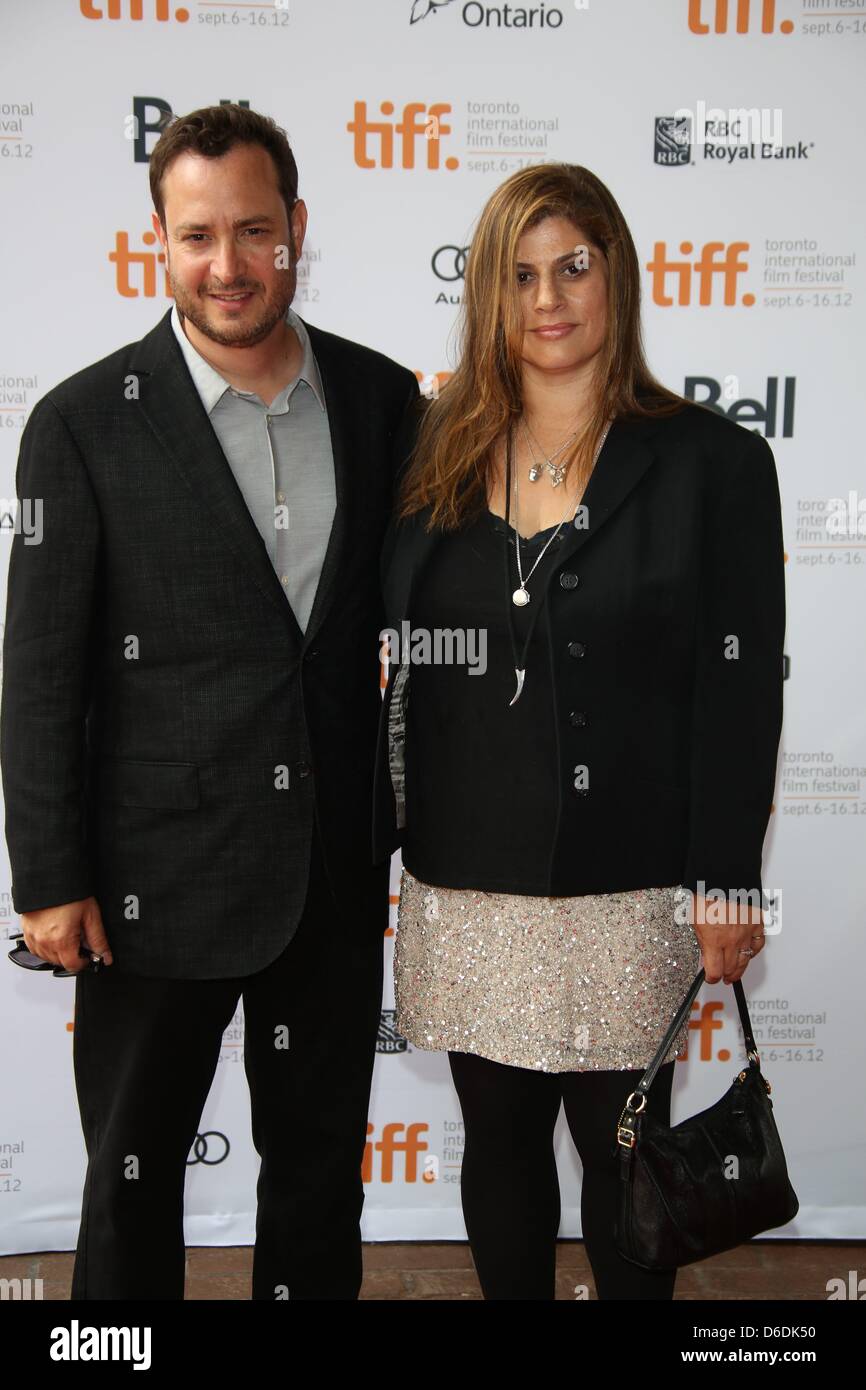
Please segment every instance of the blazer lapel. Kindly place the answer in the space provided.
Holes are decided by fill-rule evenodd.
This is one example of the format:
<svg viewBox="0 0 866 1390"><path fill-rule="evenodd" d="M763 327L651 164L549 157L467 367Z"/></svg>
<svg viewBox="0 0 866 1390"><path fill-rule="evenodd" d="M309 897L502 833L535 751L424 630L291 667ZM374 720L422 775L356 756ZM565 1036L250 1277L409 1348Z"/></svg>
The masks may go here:
<svg viewBox="0 0 866 1390"><path fill-rule="evenodd" d="M178 475L204 511L212 516L216 532L241 566L246 568L264 597L276 607L299 644L305 639L273 568L269 556L191 378L170 322L170 310L156 327L138 344L131 363L133 371L148 378L140 390L139 406Z"/></svg>
<svg viewBox="0 0 866 1390"><path fill-rule="evenodd" d="M369 403L365 404L356 385L357 374L346 370L346 364L335 354L333 337L304 321L319 370L327 408L335 477L336 511L304 640L306 645L322 625L332 603L336 581L349 539L349 517L359 515L364 499L357 494L365 471L358 464L358 456L366 450L366 441L362 435L362 423L369 419ZM349 431L351 425L357 466L349 468Z"/></svg>
<svg viewBox="0 0 866 1390"><path fill-rule="evenodd" d="M634 419L618 419L612 424L580 503L585 509L586 526L569 526L566 537L557 548L557 566L574 555L601 531L604 525L630 495L654 461L655 455L648 441L657 428L657 421L648 416Z"/></svg>

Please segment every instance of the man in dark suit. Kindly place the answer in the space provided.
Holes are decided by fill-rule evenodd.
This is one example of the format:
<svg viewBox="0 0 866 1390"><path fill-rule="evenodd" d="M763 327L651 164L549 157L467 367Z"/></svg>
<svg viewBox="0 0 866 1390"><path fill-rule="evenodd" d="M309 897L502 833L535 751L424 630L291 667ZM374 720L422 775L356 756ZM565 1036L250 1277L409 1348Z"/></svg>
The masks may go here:
<svg viewBox="0 0 866 1390"><path fill-rule="evenodd" d="M383 623L377 564L397 472L411 445L419 394L415 376L386 357L304 323L291 308L307 219L291 149L275 123L238 106L205 108L169 125L150 158L155 228L164 249L175 305L150 334L61 383L36 405L23 435L17 495L43 501L42 544L14 537L9 576L2 714L2 767L14 902L30 950L76 972L74 1066L88 1161L72 1298L183 1298L183 1197L185 1165L218 1062L223 1032L243 997L253 1136L261 1161L253 1284L254 1299L356 1299L361 1284L361 1165L381 997L383 940L388 918L388 868L371 864L370 813L379 694L378 635ZM80 946L105 962L94 971Z"/></svg>

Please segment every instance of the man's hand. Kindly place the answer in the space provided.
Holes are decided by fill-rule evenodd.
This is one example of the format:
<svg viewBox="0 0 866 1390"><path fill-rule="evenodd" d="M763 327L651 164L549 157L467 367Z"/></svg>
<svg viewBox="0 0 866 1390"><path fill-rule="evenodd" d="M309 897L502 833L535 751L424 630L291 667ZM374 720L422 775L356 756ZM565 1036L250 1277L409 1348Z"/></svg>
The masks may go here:
<svg viewBox="0 0 866 1390"><path fill-rule="evenodd" d="M27 949L43 959L75 973L87 967L88 958L79 954L80 945L86 945L96 954L101 955L106 965L112 964L113 960L103 926L100 909L96 898L91 896L86 899L21 914L21 925Z"/></svg>
<svg viewBox="0 0 866 1390"><path fill-rule="evenodd" d="M732 984L741 978L750 962L764 947L765 941L762 909L703 896L691 893L690 921L701 948L706 983L717 983L723 976L725 984ZM745 950L751 950L751 955L741 954Z"/></svg>

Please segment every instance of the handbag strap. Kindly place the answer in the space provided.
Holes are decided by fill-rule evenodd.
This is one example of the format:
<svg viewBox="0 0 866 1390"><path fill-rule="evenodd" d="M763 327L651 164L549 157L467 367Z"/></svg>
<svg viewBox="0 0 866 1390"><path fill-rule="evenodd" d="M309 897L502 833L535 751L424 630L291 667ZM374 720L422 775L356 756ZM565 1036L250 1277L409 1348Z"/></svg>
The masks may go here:
<svg viewBox="0 0 866 1390"><path fill-rule="evenodd" d="M690 1012L693 1003L705 979L705 970L701 968L668 1029L658 1050L632 1094L646 1095L676 1035ZM743 1033L747 1057L759 1067L759 1059L752 1030L744 992L741 981L737 979L733 986Z"/></svg>

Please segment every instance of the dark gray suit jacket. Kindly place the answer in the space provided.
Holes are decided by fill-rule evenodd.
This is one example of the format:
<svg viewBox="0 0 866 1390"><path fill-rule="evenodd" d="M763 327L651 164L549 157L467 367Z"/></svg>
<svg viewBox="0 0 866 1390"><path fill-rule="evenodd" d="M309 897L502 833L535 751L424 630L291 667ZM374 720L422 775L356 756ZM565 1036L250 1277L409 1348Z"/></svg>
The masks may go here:
<svg viewBox="0 0 866 1390"><path fill-rule="evenodd" d="M419 388L413 374L378 353L307 325L323 379L333 447L337 509L311 618L302 634L187 370L167 314L148 335L62 382L36 404L23 435L17 475L18 497L42 499L44 537L39 546L14 536L9 572L0 748L14 908L22 912L96 895L117 967L141 975L205 978L250 974L277 957L299 921L305 895L313 816L317 817L333 890L360 930L383 931L387 924L387 874L370 866L370 812L379 691L378 636L383 620L377 567L396 474L411 443Z"/></svg>

